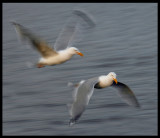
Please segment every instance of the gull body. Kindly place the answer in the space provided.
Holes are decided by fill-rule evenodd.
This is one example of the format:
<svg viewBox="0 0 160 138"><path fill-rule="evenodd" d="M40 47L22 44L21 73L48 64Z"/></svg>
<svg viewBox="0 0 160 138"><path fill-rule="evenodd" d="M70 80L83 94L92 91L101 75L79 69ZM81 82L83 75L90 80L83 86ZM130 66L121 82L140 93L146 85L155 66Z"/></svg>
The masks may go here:
<svg viewBox="0 0 160 138"><path fill-rule="evenodd" d="M122 99L125 102L129 105L135 107L140 107L140 106L134 94L130 88L126 85L122 83L117 81L116 76L117 75L113 72L111 72L107 75L103 75L98 77L90 78L91 79L81 81L79 84L73 85L74 86L75 86L73 94L73 102L70 106L69 104L69 111L71 118L69 124L71 127L77 121L85 110L93 93L94 89L100 89L105 88L111 86L118 89L118 94Z"/></svg>
<svg viewBox="0 0 160 138"><path fill-rule="evenodd" d="M61 64L71 59L73 55L78 54L82 56L83 56L83 54L79 52L77 48L73 47L69 47L71 48L66 48L68 49L58 51L56 55L48 57L49 58L42 58L44 57L40 58L40 59L38 63L38 64L43 66L44 65L52 65Z"/></svg>
<svg viewBox="0 0 160 138"><path fill-rule="evenodd" d="M107 76L105 75L103 75L98 78L98 83L94 86L97 88L103 88L111 86L114 80L115 80L116 83L116 74L114 72L110 72Z"/></svg>

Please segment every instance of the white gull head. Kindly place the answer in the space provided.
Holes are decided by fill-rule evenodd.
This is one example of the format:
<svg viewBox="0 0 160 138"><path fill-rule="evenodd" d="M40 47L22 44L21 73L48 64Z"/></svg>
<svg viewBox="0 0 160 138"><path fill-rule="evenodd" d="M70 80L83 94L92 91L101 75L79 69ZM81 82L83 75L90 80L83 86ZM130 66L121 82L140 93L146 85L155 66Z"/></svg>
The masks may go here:
<svg viewBox="0 0 160 138"><path fill-rule="evenodd" d="M110 72L107 76L108 77L115 78L116 80L116 74L114 72Z"/></svg>
<svg viewBox="0 0 160 138"><path fill-rule="evenodd" d="M71 55L75 55L76 54L82 56L84 55L75 47L69 47L68 49L67 47L67 52L71 54Z"/></svg>

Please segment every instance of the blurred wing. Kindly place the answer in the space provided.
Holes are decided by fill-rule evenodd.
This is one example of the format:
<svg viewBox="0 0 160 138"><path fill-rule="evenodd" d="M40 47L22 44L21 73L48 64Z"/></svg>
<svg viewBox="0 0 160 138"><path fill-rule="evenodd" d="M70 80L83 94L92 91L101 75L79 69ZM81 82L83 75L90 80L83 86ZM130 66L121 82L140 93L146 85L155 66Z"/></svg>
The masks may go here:
<svg viewBox="0 0 160 138"><path fill-rule="evenodd" d="M75 9L73 12L73 14L77 15L78 16L85 21L88 25L88 27L94 27L96 24L93 18L90 14L83 10L79 9Z"/></svg>
<svg viewBox="0 0 160 138"><path fill-rule="evenodd" d="M98 77L94 78L92 78L88 80L82 82L81 81L79 86L75 88L75 94L73 103L70 107L70 114L72 118L71 117L70 124L71 124L75 122L81 115L84 111L86 106L87 106L92 95L94 90L94 86L98 81Z"/></svg>
<svg viewBox="0 0 160 138"><path fill-rule="evenodd" d="M57 51L66 49L68 47L70 40L74 35L76 24L75 20L74 23L71 18L64 27L60 33L57 39L56 40L55 44L54 45L54 49Z"/></svg>
<svg viewBox="0 0 160 138"><path fill-rule="evenodd" d="M88 27L92 27L95 25L93 25L94 23L88 14L83 11L78 10L74 10L76 11L73 11L73 16L69 18L68 22L66 24L60 33L55 43L54 48L57 51L65 49L68 47L74 46L75 44L80 42L81 41L83 36L84 36L84 31L86 31L87 30L86 25L90 26ZM83 23L85 22L86 24L84 25Z"/></svg>
<svg viewBox="0 0 160 138"><path fill-rule="evenodd" d="M74 89L72 95L74 102L76 99L78 90L81 85L81 84L85 82L85 80L81 80L78 84L72 84L72 86Z"/></svg>
<svg viewBox="0 0 160 138"><path fill-rule="evenodd" d="M30 41L34 48L36 48L44 58L55 55L58 53L52 49L47 43L38 37L36 36L32 33L26 28L19 24L14 22L11 23L14 25L14 26L18 35L20 36L21 40L29 39L28 40Z"/></svg>
<svg viewBox="0 0 160 138"><path fill-rule="evenodd" d="M140 103L139 105L137 98L136 100L136 97L131 89L126 85L120 82L117 83L117 85L114 81L112 85L115 89L116 87L118 91L118 95L122 98L122 100L128 104L128 105L136 107L140 107Z"/></svg>

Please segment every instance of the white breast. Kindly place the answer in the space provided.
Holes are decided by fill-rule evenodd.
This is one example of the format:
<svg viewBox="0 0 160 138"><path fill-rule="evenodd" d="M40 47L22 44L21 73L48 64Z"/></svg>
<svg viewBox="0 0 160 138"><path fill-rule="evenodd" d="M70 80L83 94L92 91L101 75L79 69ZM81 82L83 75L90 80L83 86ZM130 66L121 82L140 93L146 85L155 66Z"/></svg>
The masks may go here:
<svg viewBox="0 0 160 138"><path fill-rule="evenodd" d="M105 76L100 76L99 79L99 83L100 87L104 88L107 87L111 86L113 82L113 79L111 77Z"/></svg>
<svg viewBox="0 0 160 138"><path fill-rule="evenodd" d="M73 55L69 54L68 52L64 50L65 51L59 51L57 55L44 59L45 58L41 58L39 62L44 63L48 65L60 64L64 62L65 62L70 59Z"/></svg>

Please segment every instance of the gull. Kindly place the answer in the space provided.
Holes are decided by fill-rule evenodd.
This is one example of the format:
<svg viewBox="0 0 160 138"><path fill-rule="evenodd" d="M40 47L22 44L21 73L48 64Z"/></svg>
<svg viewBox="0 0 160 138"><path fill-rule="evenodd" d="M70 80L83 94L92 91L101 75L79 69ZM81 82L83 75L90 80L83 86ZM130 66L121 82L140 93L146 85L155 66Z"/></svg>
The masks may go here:
<svg viewBox="0 0 160 138"><path fill-rule="evenodd" d="M140 107L140 105L133 92L126 84L122 83L117 81L116 76L117 75L113 72L111 72L107 75L102 75L98 77L91 78L87 80L83 80L79 82L80 83L74 85L71 83L68 85L72 86L76 87L75 88L73 92L73 102L72 104L68 104L69 109L69 113L71 117L69 124L71 127L77 121L85 110L86 106L87 106L95 88L96 89L100 89L111 86L112 87L116 88L118 91L118 95L129 105L135 107Z"/></svg>
<svg viewBox="0 0 160 138"><path fill-rule="evenodd" d="M14 26L17 33L20 37L21 39L19 40L26 40L27 38L32 45L41 55L42 56L39 60L37 64L38 69L47 65L49 66L54 65L61 64L67 61L72 58L73 55L78 54L76 55L84 56L79 50L79 49L73 46L76 41L77 33L81 32L78 30L82 29L84 24L83 24L79 22L83 20L89 27L93 27L95 26L95 22L92 20L91 16L84 11L82 10L78 10L78 9L73 11L73 15L74 15L79 18L71 18L66 24L60 33L60 34L56 40L53 48L45 41L36 35L31 32L30 30L16 22L11 22Z"/></svg>

